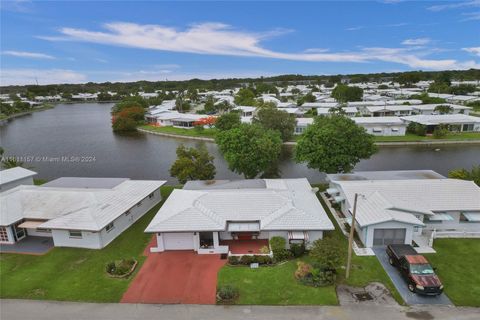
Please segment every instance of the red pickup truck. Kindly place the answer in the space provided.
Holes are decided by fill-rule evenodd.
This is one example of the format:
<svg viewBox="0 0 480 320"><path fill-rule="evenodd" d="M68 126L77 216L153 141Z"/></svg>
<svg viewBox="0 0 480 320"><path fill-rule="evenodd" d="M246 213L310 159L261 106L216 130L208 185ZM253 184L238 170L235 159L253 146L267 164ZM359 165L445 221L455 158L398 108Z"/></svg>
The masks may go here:
<svg viewBox="0 0 480 320"><path fill-rule="evenodd" d="M427 260L424 256L420 255L409 245L399 245L388 245L386 251L389 258L389 263L397 268L407 283L408 289L412 292L424 295L440 295L443 291L443 286L440 280Z"/></svg>

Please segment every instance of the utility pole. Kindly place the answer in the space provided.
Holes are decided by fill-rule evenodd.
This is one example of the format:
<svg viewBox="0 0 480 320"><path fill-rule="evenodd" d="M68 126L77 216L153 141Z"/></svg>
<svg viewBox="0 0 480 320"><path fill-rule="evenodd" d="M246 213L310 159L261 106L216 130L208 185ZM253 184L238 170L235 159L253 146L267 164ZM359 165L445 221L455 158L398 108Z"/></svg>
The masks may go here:
<svg viewBox="0 0 480 320"><path fill-rule="evenodd" d="M355 193L353 209L351 224L350 229L349 238L348 255L347 260L346 275L346 279L348 279L350 274L351 264L352 248L354 236L355 224L356 211L357 205L358 195L359 194Z"/></svg>

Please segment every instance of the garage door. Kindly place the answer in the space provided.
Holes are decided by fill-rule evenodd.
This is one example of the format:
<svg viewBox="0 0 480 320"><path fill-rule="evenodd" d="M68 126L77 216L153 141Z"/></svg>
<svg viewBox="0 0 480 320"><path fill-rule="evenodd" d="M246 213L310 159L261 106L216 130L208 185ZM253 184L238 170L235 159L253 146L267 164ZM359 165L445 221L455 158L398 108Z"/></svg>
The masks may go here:
<svg viewBox="0 0 480 320"><path fill-rule="evenodd" d="M406 230L405 228L401 228L397 229L375 229L374 232L374 236L373 245L376 246L382 246L390 244L404 244L405 242Z"/></svg>
<svg viewBox="0 0 480 320"><path fill-rule="evenodd" d="M194 249L193 238L193 234L191 233L165 233L163 235L165 250L192 250Z"/></svg>

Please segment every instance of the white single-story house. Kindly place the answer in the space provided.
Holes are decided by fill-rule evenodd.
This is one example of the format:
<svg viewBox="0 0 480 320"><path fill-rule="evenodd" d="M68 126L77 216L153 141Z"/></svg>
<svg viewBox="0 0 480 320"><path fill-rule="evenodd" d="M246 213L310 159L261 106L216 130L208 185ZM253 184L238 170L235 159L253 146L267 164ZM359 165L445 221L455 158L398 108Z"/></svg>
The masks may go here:
<svg viewBox="0 0 480 320"><path fill-rule="evenodd" d="M5 190L11 189L19 185L34 185L33 178L37 173L33 171L20 167L13 167L15 168L6 169L0 171L0 192L7 191Z"/></svg>
<svg viewBox="0 0 480 320"><path fill-rule="evenodd" d="M313 124L314 120L314 118L298 118L296 119L297 123L294 132L295 135L298 135L303 134L303 133L309 125Z"/></svg>
<svg viewBox="0 0 480 320"><path fill-rule="evenodd" d="M351 175L328 175L331 187L326 191L331 197L332 202L338 204L347 221L351 224L355 194L358 194L356 217L356 230L360 239L366 247L381 246L389 244L415 244L421 236L436 231L471 231L480 232L480 189L474 182L461 180L442 178L428 172L406 171L389 173L388 171L382 174L378 172L372 175L355 174Z"/></svg>
<svg viewBox="0 0 480 320"><path fill-rule="evenodd" d="M237 106L233 109L240 111L241 117L252 117L256 114L256 110L257 108L253 106Z"/></svg>
<svg viewBox="0 0 480 320"><path fill-rule="evenodd" d="M55 180L41 186L21 185L9 190L0 193L0 244L13 244L27 237L51 237L55 246L100 249L104 247L129 227L149 210L161 201L160 188L166 181L142 180L131 180L123 178L73 178L68 177Z"/></svg>
<svg viewBox="0 0 480 320"><path fill-rule="evenodd" d="M312 188L306 178L299 179L265 179L226 181L195 181L187 183L183 189L173 191L144 232L156 234L157 244L151 252L161 252L171 250L192 250L200 254L251 254L251 251L235 252L235 248L241 248L246 244L253 246L258 243L268 247L268 240L276 236L285 238L288 243L300 242L308 245L312 242L323 237L323 232L335 229L315 194L317 190Z"/></svg>
<svg viewBox="0 0 480 320"><path fill-rule="evenodd" d="M152 124L159 126L171 126L175 127L180 128L190 129L194 127L196 122L207 117L206 115L195 114L185 113L181 113L177 111L166 111L151 115L146 116L147 121Z"/></svg>
<svg viewBox="0 0 480 320"><path fill-rule="evenodd" d="M406 125L400 118L396 117L355 117L351 119L358 125L366 129L367 133L378 136L404 136L406 132Z"/></svg>
<svg viewBox="0 0 480 320"><path fill-rule="evenodd" d="M450 131L461 132L476 132L480 131L480 117L476 117L468 115L458 113L456 114L430 115L415 115L402 117L400 118L408 124L413 122L418 124L425 125L427 133L432 133L437 125L446 125Z"/></svg>
<svg viewBox="0 0 480 320"><path fill-rule="evenodd" d="M411 115L413 110L413 107L409 105L387 105L385 106L370 106L363 108L362 113L366 115L369 115L374 117L395 116L402 116Z"/></svg>
<svg viewBox="0 0 480 320"><path fill-rule="evenodd" d="M439 112L435 111L435 108L441 105L446 105L451 107L452 108L452 112L453 114L462 113L466 115L468 115L470 111L473 108L469 107L448 103L445 103L441 104L433 104L413 105L411 106L414 114L425 115L432 115L439 114Z"/></svg>

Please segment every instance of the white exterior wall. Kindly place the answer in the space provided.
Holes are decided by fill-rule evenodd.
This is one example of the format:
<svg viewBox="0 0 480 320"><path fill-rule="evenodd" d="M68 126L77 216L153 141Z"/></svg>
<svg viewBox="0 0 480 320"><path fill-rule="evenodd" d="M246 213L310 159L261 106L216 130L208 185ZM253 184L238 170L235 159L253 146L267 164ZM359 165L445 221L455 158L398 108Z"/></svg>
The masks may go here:
<svg viewBox="0 0 480 320"><path fill-rule="evenodd" d="M398 222L392 222L388 222L367 226L361 229L362 237L365 240L364 245L367 247L373 247L374 231L376 229L406 229L405 240L405 244L411 244L413 239L413 233L414 225L406 224Z"/></svg>
<svg viewBox="0 0 480 320"><path fill-rule="evenodd" d="M375 125L357 124L360 126L366 129L367 133L377 136L404 136L406 133L406 126L404 125L391 125L387 126L383 125ZM374 128L382 128L382 132L374 132ZM396 129L399 131L394 131L391 129Z"/></svg>
<svg viewBox="0 0 480 320"><path fill-rule="evenodd" d="M323 239L323 231L319 231L321 230L317 231L307 231L309 240L306 244L307 249L311 247L314 241L321 239ZM288 243L288 240L287 241Z"/></svg>
<svg viewBox="0 0 480 320"><path fill-rule="evenodd" d="M23 185L33 185L33 177L31 176L32 177L27 177L13 181L3 184L0 185L0 192L15 188L16 186Z"/></svg>
<svg viewBox="0 0 480 320"><path fill-rule="evenodd" d="M147 197L142 200L140 206L135 205L134 207L129 210L131 212L127 217L124 213L119 217L113 221L114 225L114 228L107 232L105 228L100 231L100 235L102 246L102 248L106 246L118 236L122 233L145 214L153 207L161 201L160 189L156 189L153 193L154 194L152 198Z"/></svg>
<svg viewBox="0 0 480 320"><path fill-rule="evenodd" d="M153 207L161 201L160 188L154 191L154 196L150 199L147 197L142 200L141 206L135 206L130 209L130 213L127 217L124 212L123 214L113 221L115 227L108 232L104 229L98 232L82 231L82 238L70 238L68 230L52 230L54 245L60 247L74 247L96 249L101 249L107 245L119 235L123 232Z"/></svg>
<svg viewBox="0 0 480 320"><path fill-rule="evenodd" d="M473 231L480 232L480 222L466 222L460 221L460 217L461 213L458 211L453 212L444 212L453 217L454 221L442 221L437 223L433 223L424 221L426 225L425 230L431 230L435 229L438 231Z"/></svg>
<svg viewBox="0 0 480 320"><path fill-rule="evenodd" d="M68 230L52 230L52 234L55 247L74 247L78 248L101 249L102 247L99 232L82 231L82 238L70 238Z"/></svg>

